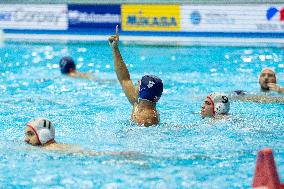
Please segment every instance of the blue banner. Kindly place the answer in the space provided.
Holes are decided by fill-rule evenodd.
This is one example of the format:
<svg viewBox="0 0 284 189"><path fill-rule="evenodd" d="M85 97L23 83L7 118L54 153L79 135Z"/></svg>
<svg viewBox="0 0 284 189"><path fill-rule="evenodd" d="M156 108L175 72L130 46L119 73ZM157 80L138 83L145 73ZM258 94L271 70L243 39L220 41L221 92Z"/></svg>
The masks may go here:
<svg viewBox="0 0 284 189"><path fill-rule="evenodd" d="M115 28L116 24L117 26L118 24L120 29L121 17L121 10L120 5L87 5L69 4L68 7L68 19L69 27L70 29L74 28L79 29L96 29L111 28Z"/></svg>

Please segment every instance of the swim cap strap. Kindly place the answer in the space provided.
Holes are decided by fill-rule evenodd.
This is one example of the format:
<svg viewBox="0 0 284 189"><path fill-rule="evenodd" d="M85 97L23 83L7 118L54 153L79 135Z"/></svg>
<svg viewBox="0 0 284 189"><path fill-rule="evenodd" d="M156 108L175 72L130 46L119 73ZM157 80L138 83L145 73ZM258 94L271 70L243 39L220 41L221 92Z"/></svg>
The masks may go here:
<svg viewBox="0 0 284 189"><path fill-rule="evenodd" d="M26 125L31 128L36 135L37 138L40 144L41 146L42 144L39 138L38 134L34 128L32 128L34 127L30 125Z"/></svg>
<svg viewBox="0 0 284 189"><path fill-rule="evenodd" d="M48 143L54 140L55 139L52 139L48 140L45 144L45 145L50 144Z"/></svg>
<svg viewBox="0 0 284 189"><path fill-rule="evenodd" d="M139 104L141 100L151 102L149 103L157 104L155 103L157 102L146 99L142 98L139 97L137 101L138 101L138 105Z"/></svg>

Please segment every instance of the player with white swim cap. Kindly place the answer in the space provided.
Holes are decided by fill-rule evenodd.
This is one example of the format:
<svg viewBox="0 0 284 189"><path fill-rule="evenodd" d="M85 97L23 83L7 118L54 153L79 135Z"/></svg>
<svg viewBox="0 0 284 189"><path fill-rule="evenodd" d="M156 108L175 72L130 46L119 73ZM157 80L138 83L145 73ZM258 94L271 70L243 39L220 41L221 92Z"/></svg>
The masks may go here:
<svg viewBox="0 0 284 189"><path fill-rule="evenodd" d="M27 123L25 131L26 137L25 141L30 144L35 145L45 145L53 143L55 143L55 130L52 123L48 120L44 118L36 118L38 119L33 119Z"/></svg>
<svg viewBox="0 0 284 189"><path fill-rule="evenodd" d="M205 100L203 106L202 104L201 114L202 118L209 117L214 117L218 115L227 115L230 109L230 104L229 99L225 94L219 93L213 93L209 95L208 95Z"/></svg>
<svg viewBox="0 0 284 189"><path fill-rule="evenodd" d="M27 123L25 130L25 136L26 136L25 140L27 143L32 145L41 147L47 150L59 151L67 153L76 154L80 154L88 156L99 156L103 155L124 156L135 156L139 155L138 153L134 152L97 152L90 150L85 149L80 146L77 145L61 144L56 143L55 138L55 129L52 123L48 119L42 118L35 118L37 119L33 119Z"/></svg>
<svg viewBox="0 0 284 189"><path fill-rule="evenodd" d="M55 138L55 129L53 125L50 120L43 118L35 118L37 119L33 119L26 124L25 133L25 137L26 135L25 141L29 144L36 146L43 147L44 149L51 150L63 151L73 153L81 153L85 152L85 150L79 146L75 145L61 144L56 143Z"/></svg>

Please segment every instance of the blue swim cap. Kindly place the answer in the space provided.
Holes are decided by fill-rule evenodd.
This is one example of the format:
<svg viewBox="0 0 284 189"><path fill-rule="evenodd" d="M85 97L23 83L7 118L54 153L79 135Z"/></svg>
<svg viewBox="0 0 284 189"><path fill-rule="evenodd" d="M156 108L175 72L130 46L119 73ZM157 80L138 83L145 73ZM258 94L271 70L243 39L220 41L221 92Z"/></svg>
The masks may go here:
<svg viewBox="0 0 284 189"><path fill-rule="evenodd" d="M147 100L153 102L157 102L161 96L163 91L163 83L161 79L155 76L150 75L147 75L143 76L140 83L139 98L140 99Z"/></svg>
<svg viewBox="0 0 284 189"><path fill-rule="evenodd" d="M60 61L59 63L61 72L62 74L66 74L70 73L70 69L74 69L75 71L76 67L76 66L73 59L71 57L67 56L68 57L63 57Z"/></svg>

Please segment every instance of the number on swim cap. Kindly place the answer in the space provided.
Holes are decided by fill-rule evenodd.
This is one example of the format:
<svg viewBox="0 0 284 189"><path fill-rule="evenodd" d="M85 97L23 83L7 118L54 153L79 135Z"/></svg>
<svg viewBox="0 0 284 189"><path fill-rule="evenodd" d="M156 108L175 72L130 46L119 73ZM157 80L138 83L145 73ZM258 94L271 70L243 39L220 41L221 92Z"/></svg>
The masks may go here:
<svg viewBox="0 0 284 189"><path fill-rule="evenodd" d="M226 96L222 96L222 100L223 98L222 102L224 103L228 103L228 98Z"/></svg>

